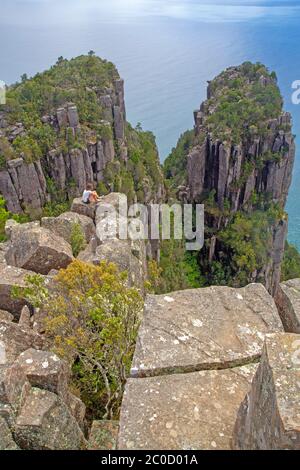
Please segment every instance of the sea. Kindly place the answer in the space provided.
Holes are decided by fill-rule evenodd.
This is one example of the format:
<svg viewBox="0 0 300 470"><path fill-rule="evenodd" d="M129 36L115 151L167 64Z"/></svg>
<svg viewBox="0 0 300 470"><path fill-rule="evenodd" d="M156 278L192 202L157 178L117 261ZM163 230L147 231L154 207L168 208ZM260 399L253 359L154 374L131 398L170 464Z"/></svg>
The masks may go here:
<svg viewBox="0 0 300 470"><path fill-rule="evenodd" d="M134 125L140 123L145 130L150 130L155 134L162 163L176 143L181 133L193 126L193 112L205 98L207 82L228 66L237 65L247 60L262 62L277 73L286 109L292 113L298 147L293 179L287 206L289 217L289 241L300 249L300 141L300 106L292 97L300 77L300 0L253 0L247 1L225 0L0 0L0 79L8 84L18 81L24 72L29 76L48 68L61 56L69 58L94 50L96 54L115 63L126 84L127 119Z"/></svg>

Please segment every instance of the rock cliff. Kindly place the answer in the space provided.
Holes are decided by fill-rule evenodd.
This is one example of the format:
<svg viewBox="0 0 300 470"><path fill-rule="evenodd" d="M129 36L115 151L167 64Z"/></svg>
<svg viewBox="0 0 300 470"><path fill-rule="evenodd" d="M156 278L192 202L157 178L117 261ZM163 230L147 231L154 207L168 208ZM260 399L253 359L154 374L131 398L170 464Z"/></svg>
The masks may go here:
<svg viewBox="0 0 300 470"><path fill-rule="evenodd" d="M8 91L7 106L0 106L0 192L6 201L7 209L14 213L28 213L32 217L39 215L44 205L49 202L58 203L79 196L88 182L94 182L100 192L115 189L121 189L126 192L131 200L138 198L141 202L160 201L164 194L163 176L160 167L157 150L152 135L132 128L126 121L126 114L124 94L124 82L113 65L96 57L87 57L83 56L72 60L59 62L49 71L14 86Z"/></svg>
<svg viewBox="0 0 300 470"><path fill-rule="evenodd" d="M230 282L234 285L242 285L248 282L262 282L273 295L280 280L280 265L282 261L287 230L287 217L284 210L292 175L295 152L294 137L291 132L291 115L282 110L282 101L276 82L276 76L260 64L245 63L241 66L229 68L208 84L207 99L194 114L195 122L194 134L186 133L165 164L166 176L182 186L176 189L180 200L204 204L206 213L206 246L199 256L199 265L212 283Z"/></svg>

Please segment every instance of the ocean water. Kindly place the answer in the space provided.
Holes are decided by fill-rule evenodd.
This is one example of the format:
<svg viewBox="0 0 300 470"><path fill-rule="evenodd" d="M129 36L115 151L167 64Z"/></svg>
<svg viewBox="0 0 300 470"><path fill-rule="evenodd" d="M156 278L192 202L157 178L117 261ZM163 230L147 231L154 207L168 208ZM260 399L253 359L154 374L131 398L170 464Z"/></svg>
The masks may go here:
<svg viewBox="0 0 300 470"><path fill-rule="evenodd" d="M9 84L18 80L22 73L30 75L47 68L61 55L68 58L93 50L99 55L114 62L126 83L126 96L128 119L133 125L140 121L144 129L152 130L157 138L161 161L166 157L182 132L193 126L193 111L206 96L206 82L230 65L235 65L247 60L264 62L270 69L277 71L280 87L285 100L285 108L292 113L294 122L294 133L300 135L300 106L292 103L292 83L300 78L300 1L269 0L231 1L219 0L0 0L0 79ZM299 209L300 183L300 137L293 182L288 201L289 225L289 240L300 248L300 213Z"/></svg>

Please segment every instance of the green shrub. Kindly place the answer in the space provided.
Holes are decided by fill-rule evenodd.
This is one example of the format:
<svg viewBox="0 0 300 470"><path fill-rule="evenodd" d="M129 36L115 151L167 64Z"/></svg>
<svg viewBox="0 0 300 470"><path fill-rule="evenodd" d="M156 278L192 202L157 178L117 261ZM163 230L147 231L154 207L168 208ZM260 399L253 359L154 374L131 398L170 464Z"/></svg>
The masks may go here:
<svg viewBox="0 0 300 470"><path fill-rule="evenodd" d="M41 275L28 276L26 289L14 289L14 296L25 298L34 307L43 308L45 333L52 345L52 350L73 365L73 387L80 392L80 396L87 406L89 419L113 418L117 419L125 383L129 372L134 351L140 314L144 302L136 289L127 287L127 278L125 273L120 274L115 265L102 262L99 267L76 260L58 274L53 280L53 288L49 289Z"/></svg>
<svg viewBox="0 0 300 470"><path fill-rule="evenodd" d="M297 248L287 242L286 242L283 262L281 268L281 282L286 281L290 279L300 278L300 254L297 249Z"/></svg>
<svg viewBox="0 0 300 470"><path fill-rule="evenodd" d="M81 226L79 223L75 223L72 225L71 236L71 245L74 258L75 257L77 257L80 252L83 251L86 246L86 242L85 235Z"/></svg>

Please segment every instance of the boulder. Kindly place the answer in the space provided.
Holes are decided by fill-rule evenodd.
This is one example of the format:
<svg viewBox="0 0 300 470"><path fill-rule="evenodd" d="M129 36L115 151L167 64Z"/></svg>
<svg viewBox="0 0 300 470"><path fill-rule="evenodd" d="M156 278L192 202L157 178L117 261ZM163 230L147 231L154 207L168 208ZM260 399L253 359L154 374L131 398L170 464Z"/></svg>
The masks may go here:
<svg viewBox="0 0 300 470"><path fill-rule="evenodd" d="M299 335L284 333L267 335L260 364L252 383L251 390L247 394L239 410L234 432L233 449L250 450L300 450L300 415L299 411L300 393L300 339Z"/></svg>
<svg viewBox="0 0 300 470"><path fill-rule="evenodd" d="M22 309L18 323L20 327L27 328L31 328L31 315L29 307L26 304Z"/></svg>
<svg viewBox="0 0 300 470"><path fill-rule="evenodd" d="M14 318L14 317L11 313L4 310L0 310L0 319L1 323L3 321L12 322Z"/></svg>
<svg viewBox="0 0 300 470"><path fill-rule="evenodd" d="M102 420L100 421L93 421L91 429L89 436L88 447L89 450L115 450L119 427L119 423L116 421L112 421Z"/></svg>
<svg viewBox="0 0 300 470"><path fill-rule="evenodd" d="M276 294L275 300L277 305L280 316L286 332L295 333L300 333L300 279L292 279L294 280L289 280L280 284Z"/></svg>
<svg viewBox="0 0 300 470"><path fill-rule="evenodd" d="M27 396L30 391L31 387L25 376L24 372L19 368L17 369L12 366L0 366L0 398L1 406L5 405L10 408L11 412L9 419L10 426L12 427L15 420L15 417Z"/></svg>
<svg viewBox="0 0 300 470"><path fill-rule="evenodd" d="M47 390L42 390L38 388L32 388L23 405L16 420L14 435L16 442L22 449L35 450L78 450L86 448L86 442L83 434L78 424L68 408L63 402L59 396Z"/></svg>
<svg viewBox="0 0 300 470"><path fill-rule="evenodd" d="M84 235L87 243L94 237L96 233L95 226L91 218L84 215L73 212L66 212L57 217L48 217L42 218L41 223L42 227L46 228L63 239L70 244L71 240L72 230L75 224L78 224L81 228Z"/></svg>
<svg viewBox="0 0 300 470"><path fill-rule="evenodd" d="M19 449L16 443L14 442L13 437L8 425L4 419L0 415L0 450L17 450Z"/></svg>
<svg viewBox="0 0 300 470"><path fill-rule="evenodd" d="M237 413L245 392L250 389L252 379L256 369L255 364L226 370L211 370L189 373L139 379L129 379L127 382L120 415L120 430L118 438L118 450L229 450Z"/></svg>
<svg viewBox="0 0 300 470"><path fill-rule="evenodd" d="M9 245L9 243L0 243L0 264L6 264L6 262L5 255Z"/></svg>
<svg viewBox="0 0 300 470"><path fill-rule="evenodd" d="M95 221L95 217L97 204L85 204L82 202L82 198L80 197L81 198L76 198L74 199L71 207L71 211L85 216L89 217Z"/></svg>
<svg viewBox="0 0 300 470"><path fill-rule="evenodd" d="M23 299L17 299L12 296L12 290L15 286L20 288L25 287L26 283L26 277L29 275L33 275L34 273L23 269L8 265L0 263L0 308L8 311L14 314L15 317L18 318L20 314L23 307L26 303Z"/></svg>
<svg viewBox="0 0 300 470"><path fill-rule="evenodd" d="M22 328L18 324L10 322L4 321L0 321L0 364L4 365L4 364L8 365L13 363L21 353L31 348L35 348L40 349L44 346L44 338L32 330Z"/></svg>
<svg viewBox="0 0 300 470"><path fill-rule="evenodd" d="M86 426L87 428L85 417L86 412L86 408L84 404L79 398L74 395L70 393L69 394L67 399L67 403L72 414L83 432L86 433Z"/></svg>
<svg viewBox="0 0 300 470"><path fill-rule="evenodd" d="M190 372L206 369L221 369L249 363L256 361L260 358L265 334L279 331L284 331L274 302L272 298L261 284L251 284L244 288L238 289L226 287L212 287L175 292L168 295L147 295L145 303L144 317L140 328L132 366L131 375L143 377L178 372Z"/></svg>
<svg viewBox="0 0 300 470"><path fill-rule="evenodd" d="M22 370L22 372L26 377L31 386L50 391L58 395L66 402L68 401L68 381L70 373L69 367L67 363L59 358L56 354L46 351L38 350L31 348L23 352L22 352L13 365L13 368L16 374L18 370Z"/></svg>
<svg viewBox="0 0 300 470"><path fill-rule="evenodd" d="M63 239L52 232L42 227L37 226L27 227L20 226L11 232L11 239L10 246L6 254L6 260L9 265L33 271L42 274L46 274L51 270L65 268L72 262L73 258L71 246Z"/></svg>
<svg viewBox="0 0 300 470"><path fill-rule="evenodd" d="M83 262L88 263L95 264L95 265L99 264L99 261L96 254L96 249L98 245L96 238L93 238L83 251L80 252L77 258L78 259Z"/></svg>

